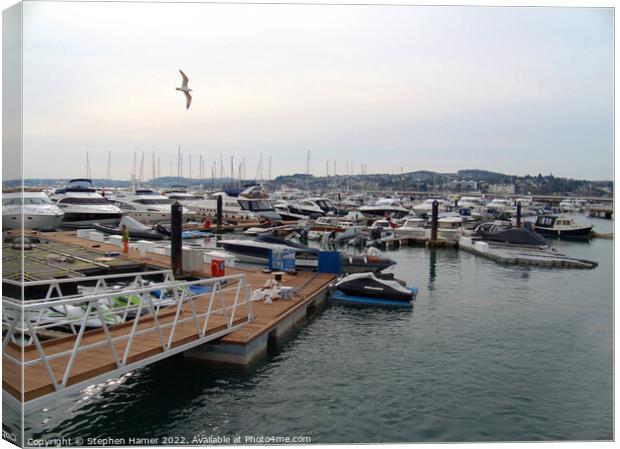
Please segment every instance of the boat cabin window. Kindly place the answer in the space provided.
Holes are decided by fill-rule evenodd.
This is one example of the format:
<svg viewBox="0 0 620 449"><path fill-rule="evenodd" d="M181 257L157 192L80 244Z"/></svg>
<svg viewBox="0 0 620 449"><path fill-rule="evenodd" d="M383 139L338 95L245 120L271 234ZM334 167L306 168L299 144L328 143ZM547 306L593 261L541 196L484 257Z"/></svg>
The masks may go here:
<svg viewBox="0 0 620 449"><path fill-rule="evenodd" d="M555 220L553 217L540 217L539 216L537 225L538 224L542 226L552 226Z"/></svg>
<svg viewBox="0 0 620 449"><path fill-rule="evenodd" d="M156 205L158 204L162 205L171 204L171 203L170 199L166 198L159 198L155 199L137 199L133 202L140 204L149 205Z"/></svg>
<svg viewBox="0 0 620 449"><path fill-rule="evenodd" d="M57 202L60 204L86 204L90 205L95 204L110 204L108 200L104 198L100 197L101 198L93 197L87 198L67 197Z"/></svg>
<svg viewBox="0 0 620 449"><path fill-rule="evenodd" d="M330 200L317 200L316 203L321 209L328 209L333 207L329 201Z"/></svg>
<svg viewBox="0 0 620 449"><path fill-rule="evenodd" d="M254 211L269 211L273 210L273 206L269 201L265 200L256 200L252 201L246 200L239 200L239 204L243 210Z"/></svg>

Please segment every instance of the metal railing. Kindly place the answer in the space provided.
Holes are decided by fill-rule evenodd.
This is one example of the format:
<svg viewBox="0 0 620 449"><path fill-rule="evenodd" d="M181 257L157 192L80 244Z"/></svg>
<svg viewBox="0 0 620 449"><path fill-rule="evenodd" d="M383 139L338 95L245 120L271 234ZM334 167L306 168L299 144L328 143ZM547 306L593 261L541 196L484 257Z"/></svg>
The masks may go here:
<svg viewBox="0 0 620 449"><path fill-rule="evenodd" d="M87 295L84 291L93 294L112 291L119 293L118 282L123 281L123 289L132 288L148 285L153 282L146 278L156 276L162 279L161 283L167 283L174 282L174 276L171 269L109 275L87 276L76 278L65 278L33 281L21 282L9 279L3 279L3 283L20 288L47 287L44 297L38 300L29 300L28 304L47 302L63 310L59 313L69 314L67 306L49 302L57 299L69 299L75 297L83 297ZM62 286L68 284L79 284L77 290L82 292L75 295L67 295L62 293ZM6 317L11 315L4 308L4 300L2 317L3 329L7 327ZM74 323L68 323L68 330L76 336L78 332ZM46 308L40 308L41 315L36 319L38 324ZM31 335L25 345L33 344ZM12 342L17 343L14 334ZM54 327L55 323L51 323L48 327ZM87 286L87 284L94 284L94 286Z"/></svg>
<svg viewBox="0 0 620 449"><path fill-rule="evenodd" d="M56 392L67 388L77 356L81 352L96 348L109 348L116 368L106 375L114 376L151 362L218 338L240 327L253 319L248 285L244 274L190 281L175 281L170 270L87 278L55 280L44 299L24 302L6 297L2 299L4 336L2 346L4 358L24 368L42 363ZM154 334L159 354L130 362L130 356L137 336ZM40 334L50 329L63 329L74 340L69 349L60 349L43 341ZM61 285L67 282L83 282L88 280L97 282L87 295L62 296ZM174 343L180 325L185 325L183 337L187 336L187 322L196 337L189 342ZM55 376L50 361L67 357L60 376ZM128 277L133 279L127 287L120 290L114 289L110 281ZM224 328L210 329L209 325L214 314L224 317ZM144 276L163 275L165 281L147 285ZM93 338L93 332L88 332L88 342L84 343L86 329L100 329L99 338ZM35 281L17 284L25 286L44 285L50 281ZM20 349L24 361L14 357L16 346ZM119 343L126 344L120 354L117 348ZM240 314L239 309L245 309L245 317ZM24 350L28 350L28 357L24 357Z"/></svg>

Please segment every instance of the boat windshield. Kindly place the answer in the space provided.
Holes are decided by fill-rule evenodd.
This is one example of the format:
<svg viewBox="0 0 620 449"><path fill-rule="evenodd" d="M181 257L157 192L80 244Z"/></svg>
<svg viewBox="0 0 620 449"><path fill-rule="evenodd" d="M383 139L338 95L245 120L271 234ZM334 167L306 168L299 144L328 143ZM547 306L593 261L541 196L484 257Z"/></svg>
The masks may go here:
<svg viewBox="0 0 620 449"><path fill-rule="evenodd" d="M67 197L57 202L60 204L82 204L86 205L97 204L110 204L108 200L104 198L100 197L78 198L80 197Z"/></svg>
<svg viewBox="0 0 620 449"><path fill-rule="evenodd" d="M274 210L274 209L270 201L264 200L256 200L252 201L248 200L241 200L240 198L239 203L243 210L254 211L270 211Z"/></svg>
<svg viewBox="0 0 620 449"><path fill-rule="evenodd" d="M329 200L317 200L316 203L321 209L328 209L333 207Z"/></svg>
<svg viewBox="0 0 620 449"><path fill-rule="evenodd" d="M23 205L35 205L54 204L48 198L38 197L36 198L23 198ZM16 198L3 198L2 202L3 206L13 206L22 205L22 197Z"/></svg>
<svg viewBox="0 0 620 449"><path fill-rule="evenodd" d="M151 205L156 205L158 204L163 205L167 205L171 204L171 200L168 198L159 198L155 199L137 199L133 202L140 204Z"/></svg>

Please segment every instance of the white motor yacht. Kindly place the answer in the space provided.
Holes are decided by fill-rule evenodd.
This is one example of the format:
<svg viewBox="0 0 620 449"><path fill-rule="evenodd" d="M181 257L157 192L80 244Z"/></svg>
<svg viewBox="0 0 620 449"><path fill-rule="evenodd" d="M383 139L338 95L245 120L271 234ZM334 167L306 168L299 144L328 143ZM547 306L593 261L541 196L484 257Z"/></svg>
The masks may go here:
<svg viewBox="0 0 620 449"><path fill-rule="evenodd" d="M196 193L190 193L186 186L174 185L169 189L162 191L162 194L167 197L173 202L178 201L182 205L191 211L195 211L196 208L199 207L204 200L204 196Z"/></svg>
<svg viewBox="0 0 620 449"><path fill-rule="evenodd" d="M412 208L416 216L421 217L430 216L432 213L432 206L434 201L438 201L438 212L441 213L447 212L451 210L450 204L446 201L442 199L436 199L430 198Z"/></svg>
<svg viewBox="0 0 620 449"><path fill-rule="evenodd" d="M407 238L426 238L427 229L424 227L427 222L425 219L417 217L418 218L406 218L402 226L395 229L395 232L398 237Z"/></svg>
<svg viewBox="0 0 620 449"><path fill-rule="evenodd" d="M61 223L62 227L86 227L94 223L103 224L116 224L120 221L123 211L118 207L113 204L95 190L90 179L82 178L70 180L67 186L61 189L57 189L51 199L61 208L64 214Z"/></svg>
<svg viewBox="0 0 620 449"><path fill-rule="evenodd" d="M487 204L487 209L496 211L502 213L515 213L516 209L511 200L507 199L496 198Z"/></svg>
<svg viewBox="0 0 620 449"><path fill-rule="evenodd" d="M217 203L218 197L222 197L222 211L223 219L227 220L242 221L259 221L264 220L277 221L281 221L282 217L274 207L267 193L263 191L261 186L251 186L239 193L228 191L213 193L208 199L201 201L195 209L197 214L201 219L205 217L215 219L217 215Z"/></svg>
<svg viewBox="0 0 620 449"><path fill-rule="evenodd" d="M338 241L351 238L358 234L362 229L362 227L351 221L342 221L335 217L319 217L314 223L310 225L308 236L308 240L320 240L327 234L334 233L334 238Z"/></svg>
<svg viewBox="0 0 620 449"><path fill-rule="evenodd" d="M477 209L483 207L484 207L484 199L480 197L464 196L458 200L457 204L459 208Z"/></svg>
<svg viewBox="0 0 620 449"><path fill-rule="evenodd" d="M125 214L143 223L171 222L171 210L172 200L169 198L151 189L136 189L128 192L117 192L113 197L112 201L121 208ZM189 221L195 219L195 213L184 206L182 210L183 217L183 221Z"/></svg>
<svg viewBox="0 0 620 449"><path fill-rule="evenodd" d="M3 230L24 228L27 229L53 229L59 226L63 215L63 211L51 201L49 197L43 192L39 191L35 192L31 191L3 193L2 198L3 213L2 218L2 226Z"/></svg>
<svg viewBox="0 0 620 449"><path fill-rule="evenodd" d="M410 214L410 210L404 207L399 200L391 198L381 198L372 205L362 206L358 210L364 215L370 217L382 217L389 216L393 218L401 218Z"/></svg>
<svg viewBox="0 0 620 449"><path fill-rule="evenodd" d="M343 213L334 206L329 199L318 197L310 198L298 201L292 204L289 208L291 212L308 217L330 216L339 215L346 215L347 211L343 211Z"/></svg>
<svg viewBox="0 0 620 449"><path fill-rule="evenodd" d="M577 199L565 199L559 203L559 208L561 212L568 213L574 213L579 212L585 210L587 203L585 200Z"/></svg>

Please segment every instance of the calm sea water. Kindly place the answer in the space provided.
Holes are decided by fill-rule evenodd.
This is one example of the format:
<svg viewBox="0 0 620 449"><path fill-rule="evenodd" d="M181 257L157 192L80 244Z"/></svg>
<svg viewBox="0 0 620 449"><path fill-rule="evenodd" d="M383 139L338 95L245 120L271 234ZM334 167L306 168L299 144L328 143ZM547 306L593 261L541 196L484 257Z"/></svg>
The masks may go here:
<svg viewBox="0 0 620 449"><path fill-rule="evenodd" d="M600 262L595 270L565 270L502 266L467 253L448 249L431 250L415 246L388 253L397 260L396 275L421 289L412 312L329 305L264 361L248 370L192 362L179 356L95 386L26 417L26 437L178 437L196 443L195 437L224 436L306 436L316 443L533 440L607 440L613 438L612 390L613 310L613 241L596 239L589 242L553 241L555 248L570 255ZM598 231L612 231L611 221L594 220Z"/></svg>

